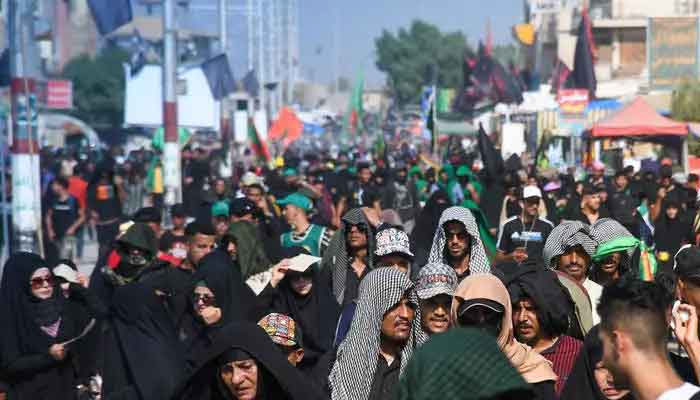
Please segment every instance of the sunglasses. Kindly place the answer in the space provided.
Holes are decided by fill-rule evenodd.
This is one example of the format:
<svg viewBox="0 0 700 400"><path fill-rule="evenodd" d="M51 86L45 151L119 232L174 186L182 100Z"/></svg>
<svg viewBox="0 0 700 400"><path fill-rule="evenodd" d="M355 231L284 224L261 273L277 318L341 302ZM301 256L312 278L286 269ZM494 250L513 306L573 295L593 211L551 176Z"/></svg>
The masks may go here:
<svg viewBox="0 0 700 400"><path fill-rule="evenodd" d="M205 306L213 306L217 303L216 302L215 296L214 296L207 294L203 294L195 293L193 296L193 301L195 304L199 304L200 302Z"/></svg>
<svg viewBox="0 0 700 400"><path fill-rule="evenodd" d="M351 224L347 224L345 227L345 231L346 233L350 233L354 230L352 229L355 228L361 233L366 233L367 231L367 229L365 225L363 224L354 224L356 225Z"/></svg>
<svg viewBox="0 0 700 400"><path fill-rule="evenodd" d="M538 198L529 198L531 199L526 199L524 200L525 204L532 206L534 205L538 205L540 201L540 199Z"/></svg>
<svg viewBox="0 0 700 400"><path fill-rule="evenodd" d="M33 289L37 289L41 288L46 284L49 286L53 286L55 281L53 276L43 276L45 277L40 277L32 278L30 281L31 286Z"/></svg>
<svg viewBox="0 0 700 400"><path fill-rule="evenodd" d="M462 231L458 232L445 232L445 235L448 240L450 240L454 237L455 237L459 240L466 240L469 236L468 232L466 231Z"/></svg>

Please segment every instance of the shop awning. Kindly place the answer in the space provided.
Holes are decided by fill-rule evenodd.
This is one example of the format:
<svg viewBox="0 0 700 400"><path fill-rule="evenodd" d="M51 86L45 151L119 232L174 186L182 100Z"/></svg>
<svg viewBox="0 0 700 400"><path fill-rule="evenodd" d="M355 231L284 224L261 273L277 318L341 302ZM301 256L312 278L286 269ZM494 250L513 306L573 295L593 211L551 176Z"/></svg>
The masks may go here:
<svg viewBox="0 0 700 400"><path fill-rule="evenodd" d="M687 123L679 122L666 118L661 115L641 97L637 97L636 99L611 115L596 123L590 128L590 135L593 137L617 137L662 136L686 136L688 133L688 127Z"/></svg>

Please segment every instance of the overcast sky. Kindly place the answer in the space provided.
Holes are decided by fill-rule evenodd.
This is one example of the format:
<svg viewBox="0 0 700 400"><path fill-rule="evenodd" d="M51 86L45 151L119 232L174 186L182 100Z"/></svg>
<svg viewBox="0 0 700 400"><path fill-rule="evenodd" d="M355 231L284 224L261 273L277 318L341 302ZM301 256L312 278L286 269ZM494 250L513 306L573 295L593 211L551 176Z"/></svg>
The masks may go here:
<svg viewBox="0 0 700 400"><path fill-rule="evenodd" d="M495 43L511 43L511 26L523 20L523 0L312 0L300 0L300 58L304 76L312 75L316 81L330 82L333 75L333 20L339 21L337 30L339 55L338 74L353 79L363 67L367 86L378 86L384 82L384 78L374 65L374 40L385 29L395 32L401 27L409 27L412 20L419 18L440 27L444 31L462 30L473 45L485 36L487 16L491 18L491 26Z"/></svg>

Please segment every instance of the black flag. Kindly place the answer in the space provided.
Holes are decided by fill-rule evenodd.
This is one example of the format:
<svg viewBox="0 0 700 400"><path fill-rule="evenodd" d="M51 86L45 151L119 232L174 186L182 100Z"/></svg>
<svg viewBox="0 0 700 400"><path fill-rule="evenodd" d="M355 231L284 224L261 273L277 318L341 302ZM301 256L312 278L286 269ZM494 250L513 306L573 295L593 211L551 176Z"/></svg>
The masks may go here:
<svg viewBox="0 0 700 400"><path fill-rule="evenodd" d="M225 54L221 54L206 61L202 64L202 69L205 75L213 96L215 100L219 100L225 97L229 94L235 91L235 82L229 64L228 59Z"/></svg>
<svg viewBox="0 0 700 400"><path fill-rule="evenodd" d="M131 4L130 0L88 0L88 4L99 32L102 35L106 35L112 32L121 26L130 22L133 18Z"/></svg>
<svg viewBox="0 0 700 400"><path fill-rule="evenodd" d="M590 19L586 10L584 10L578 30L578 37L575 51L574 66L571 76L575 88L588 89L590 98L594 100L597 84L594 66L594 45L592 35Z"/></svg>
<svg viewBox="0 0 700 400"><path fill-rule="evenodd" d="M258 97L260 85L255 73L255 70L250 70L245 76L242 81L242 87L250 96L254 98Z"/></svg>

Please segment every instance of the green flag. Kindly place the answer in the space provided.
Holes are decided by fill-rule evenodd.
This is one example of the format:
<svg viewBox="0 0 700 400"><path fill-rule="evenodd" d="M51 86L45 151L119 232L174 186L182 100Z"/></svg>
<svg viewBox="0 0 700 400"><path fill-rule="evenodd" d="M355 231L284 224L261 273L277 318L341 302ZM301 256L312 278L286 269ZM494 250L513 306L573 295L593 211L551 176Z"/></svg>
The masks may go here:
<svg viewBox="0 0 700 400"><path fill-rule="evenodd" d="M348 136L350 134L355 135L362 131L363 128L362 123L364 111L363 110L363 102L364 80L362 73L359 74L351 95L349 104L348 111L345 117L345 131Z"/></svg>

